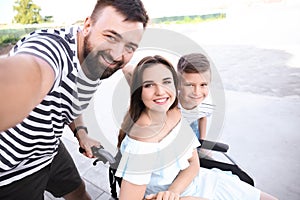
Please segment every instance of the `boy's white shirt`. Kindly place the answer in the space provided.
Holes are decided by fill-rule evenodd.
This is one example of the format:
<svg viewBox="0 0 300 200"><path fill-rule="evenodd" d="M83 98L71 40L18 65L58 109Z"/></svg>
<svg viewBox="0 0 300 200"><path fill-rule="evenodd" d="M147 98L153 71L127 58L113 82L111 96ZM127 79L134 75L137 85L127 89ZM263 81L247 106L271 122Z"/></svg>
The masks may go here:
<svg viewBox="0 0 300 200"><path fill-rule="evenodd" d="M204 117L208 117L212 115L214 109L214 105L212 104L212 100L210 95L208 95L199 105L192 109L188 110L182 107L182 106L179 102L179 106L181 110L182 116L189 122L187 123L191 123L200 118Z"/></svg>

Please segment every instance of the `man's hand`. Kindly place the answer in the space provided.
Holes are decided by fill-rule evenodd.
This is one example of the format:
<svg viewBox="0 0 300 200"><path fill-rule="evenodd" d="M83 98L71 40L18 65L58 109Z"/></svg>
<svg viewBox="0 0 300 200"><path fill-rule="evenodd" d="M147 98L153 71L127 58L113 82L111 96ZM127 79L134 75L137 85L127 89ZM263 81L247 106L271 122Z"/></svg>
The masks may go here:
<svg viewBox="0 0 300 200"><path fill-rule="evenodd" d="M86 156L90 158L92 158L94 157L92 153L91 147L93 146L100 147L100 142L97 141L89 137L88 134L87 129L88 129L84 124L82 115L79 115L73 122L69 124L69 126L74 135L77 139L82 150L83 149L85 151L81 152Z"/></svg>
<svg viewBox="0 0 300 200"><path fill-rule="evenodd" d="M97 141L91 138L86 134L84 130L79 130L77 134L77 138L79 142L80 147L84 149L86 151L82 153L84 154L84 155L90 158L92 158L94 157L92 153L91 147L93 146L100 147L100 142Z"/></svg>

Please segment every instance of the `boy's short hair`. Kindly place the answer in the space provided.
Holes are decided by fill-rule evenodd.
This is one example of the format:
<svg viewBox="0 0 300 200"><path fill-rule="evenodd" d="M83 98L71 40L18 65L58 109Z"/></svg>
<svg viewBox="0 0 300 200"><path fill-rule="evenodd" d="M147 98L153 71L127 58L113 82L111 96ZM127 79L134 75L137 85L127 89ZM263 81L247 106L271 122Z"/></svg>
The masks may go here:
<svg viewBox="0 0 300 200"><path fill-rule="evenodd" d="M192 54L183 55L179 60L177 66L177 71L179 74L186 73L203 73L207 71L208 71L211 73L210 63L206 56L200 53L190 53Z"/></svg>

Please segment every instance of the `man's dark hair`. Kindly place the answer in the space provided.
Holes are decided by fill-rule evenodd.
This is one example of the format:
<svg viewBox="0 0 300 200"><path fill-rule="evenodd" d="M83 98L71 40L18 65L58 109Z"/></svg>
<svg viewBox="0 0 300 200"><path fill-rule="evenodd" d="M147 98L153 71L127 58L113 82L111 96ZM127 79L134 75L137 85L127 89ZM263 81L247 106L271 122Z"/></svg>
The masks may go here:
<svg viewBox="0 0 300 200"><path fill-rule="evenodd" d="M99 14L101 14L101 12L105 7L110 6L116 9L116 11L125 16L125 21L138 22L144 23L143 24L144 29L147 25L149 18L143 4L140 0L98 0L95 6L91 16L92 21L96 22Z"/></svg>

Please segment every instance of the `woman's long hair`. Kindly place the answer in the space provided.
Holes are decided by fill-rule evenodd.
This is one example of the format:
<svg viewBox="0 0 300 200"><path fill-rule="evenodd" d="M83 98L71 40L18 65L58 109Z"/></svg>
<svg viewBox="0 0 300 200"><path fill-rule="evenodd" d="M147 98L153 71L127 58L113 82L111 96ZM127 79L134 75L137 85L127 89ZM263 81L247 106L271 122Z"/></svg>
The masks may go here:
<svg viewBox="0 0 300 200"><path fill-rule="evenodd" d="M161 64L168 68L171 72L173 77L176 90L176 97L174 103L170 106L169 110L175 108L178 104L177 91L178 81L177 74L172 64L162 57L162 56L157 55L153 56L149 56L145 57L139 62L135 68L133 73L132 78L130 85L130 93L131 93L129 109L125 116L119 132L118 141L118 147L120 147L122 141L126 135L131 129L134 124L139 118L145 108L145 106L141 98L143 86L143 74L145 69L152 66L156 64Z"/></svg>

